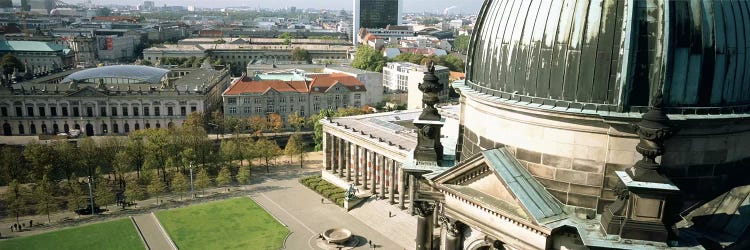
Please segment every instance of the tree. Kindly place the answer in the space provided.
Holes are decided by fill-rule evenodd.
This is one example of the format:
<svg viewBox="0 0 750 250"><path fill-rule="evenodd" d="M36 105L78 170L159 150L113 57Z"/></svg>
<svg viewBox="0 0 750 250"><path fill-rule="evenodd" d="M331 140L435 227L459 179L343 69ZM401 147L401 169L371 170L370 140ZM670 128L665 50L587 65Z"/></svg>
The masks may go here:
<svg viewBox="0 0 750 250"><path fill-rule="evenodd" d="M469 42L470 39L468 35L460 35L454 39L454 43L452 49L459 52L463 54L466 54L468 50Z"/></svg>
<svg viewBox="0 0 750 250"><path fill-rule="evenodd" d="M13 73L15 71L21 72L24 70L24 66L22 62L15 56L12 54L5 54L0 61L0 67L2 67L3 72L5 75L9 75Z"/></svg>
<svg viewBox="0 0 750 250"><path fill-rule="evenodd" d="M131 178L127 183L125 190L125 195L127 200L131 202L135 202L139 200L143 200L145 197L145 190L140 182L137 178ZM137 208L137 204L136 202L136 206Z"/></svg>
<svg viewBox="0 0 750 250"><path fill-rule="evenodd" d="M464 72L465 65L462 59L453 55L447 55L440 57L440 59L441 65L445 66L449 68L449 70L453 71Z"/></svg>
<svg viewBox="0 0 750 250"><path fill-rule="evenodd" d="M283 42L281 42L285 45L291 45L291 40L293 37L293 35L292 34L288 32L285 32L279 35L280 40L281 39L283 39Z"/></svg>
<svg viewBox="0 0 750 250"><path fill-rule="evenodd" d="M120 188L125 188L125 175L133 170L129 156L126 151L121 151L116 154L115 158L114 167L113 169L115 173L115 179L118 180Z"/></svg>
<svg viewBox="0 0 750 250"><path fill-rule="evenodd" d="M53 157L52 151L48 145L39 143L35 141L27 145L23 151L23 155L26 160L30 163L31 167L31 180L40 180L43 176L48 175L51 170L51 165L54 155Z"/></svg>
<svg viewBox="0 0 750 250"><path fill-rule="evenodd" d="M241 166L238 172L237 177L237 181L241 184L249 184L251 175L250 166Z"/></svg>
<svg viewBox="0 0 750 250"><path fill-rule="evenodd" d="M384 56L377 50L369 46L365 45L358 46L353 60L351 65L356 68L370 71L381 72L387 61L387 58Z"/></svg>
<svg viewBox="0 0 750 250"><path fill-rule="evenodd" d="M305 117L303 116L298 115L298 113L294 112L296 113L289 114L287 117L287 123L295 129L295 131L300 131L301 129L304 125L306 121Z"/></svg>
<svg viewBox="0 0 750 250"><path fill-rule="evenodd" d="M84 206L85 200L84 194L79 182L78 183L78 178L74 173L71 179L68 183L68 195L67 199L68 203L68 209L75 211L80 208Z"/></svg>
<svg viewBox="0 0 750 250"><path fill-rule="evenodd" d="M303 159L302 155L304 155L304 147L302 139L299 133L295 133L290 136L290 137L285 147L284 152L290 159L290 163L294 156L299 156L300 164L301 169L303 166Z"/></svg>
<svg viewBox="0 0 750 250"><path fill-rule="evenodd" d="M295 47L292 51L292 54L291 59L294 61L304 61L310 64L311 60L310 52L305 49L299 47Z"/></svg>
<svg viewBox="0 0 750 250"><path fill-rule="evenodd" d="M48 218L48 224L51 220L50 213L55 211L56 205L54 201L53 191L54 193L53 185L48 179L45 175L42 180L38 181L34 188L34 195L36 199L37 203L36 210L39 213L46 214Z"/></svg>
<svg viewBox="0 0 750 250"><path fill-rule="evenodd" d="M195 180L194 184L196 188L201 190L202 191L202 195L205 195L205 188L209 187L211 184L210 175L209 177L208 173L205 168L200 168L195 179Z"/></svg>
<svg viewBox="0 0 750 250"><path fill-rule="evenodd" d="M231 174L229 167L225 165L220 170L217 177L216 176L216 181L219 186L226 186L230 184L231 184L232 179Z"/></svg>
<svg viewBox="0 0 750 250"><path fill-rule="evenodd" d="M28 171L24 165L22 159L22 155L20 150L14 147L3 147L0 151L0 185L5 185L13 180L22 180L26 176Z"/></svg>
<svg viewBox="0 0 750 250"><path fill-rule="evenodd" d="M183 193L189 190L189 183L186 177L180 172L175 172L173 175L171 182L171 191L179 193L180 197L180 201L182 199Z"/></svg>
<svg viewBox="0 0 750 250"><path fill-rule="evenodd" d="M188 126L204 128L205 129L206 120L205 119L204 113L196 111L189 114L187 118L183 123L183 126Z"/></svg>
<svg viewBox="0 0 750 250"><path fill-rule="evenodd" d="M102 178L97 178L96 187L94 191L95 201L96 199L97 204L106 206L105 208L110 204L115 203L115 196L111 185L106 179Z"/></svg>
<svg viewBox="0 0 750 250"><path fill-rule="evenodd" d="M139 64L145 66L153 66L153 63L151 61L147 60L140 60Z"/></svg>
<svg viewBox="0 0 750 250"><path fill-rule="evenodd" d="M269 168L271 164L270 162L280 155L281 155L282 151L278 145L275 141L270 141L262 137L256 141L256 149L259 155L264 161L267 172L271 172Z"/></svg>
<svg viewBox="0 0 750 250"><path fill-rule="evenodd" d="M253 132L254 134L259 135L269 128L270 125L268 121L265 117L261 116L251 116L247 118L247 123L249 127Z"/></svg>
<svg viewBox="0 0 750 250"><path fill-rule="evenodd" d="M406 52L408 53L402 53L393 58L392 61L399 62L408 62L416 64L420 64L421 62L425 57L425 56L420 54L410 53Z"/></svg>
<svg viewBox="0 0 750 250"><path fill-rule="evenodd" d="M147 188L148 194L156 196L157 204L161 203L159 201L159 195L165 192L166 190L166 185L162 181L159 176L158 173L157 175L153 175Z"/></svg>
<svg viewBox="0 0 750 250"><path fill-rule="evenodd" d="M216 133L221 135L224 131L224 117L223 113L219 110L217 110L211 113L211 121Z"/></svg>
<svg viewBox="0 0 750 250"><path fill-rule="evenodd" d="M269 116L268 123L269 121L269 126L274 132L278 133L283 127L283 121L281 116L277 113L270 113Z"/></svg>
<svg viewBox="0 0 750 250"><path fill-rule="evenodd" d="M24 213L25 209L25 200L22 192L21 187L18 181L14 179L10 183L8 187L8 208L10 215L16 217L17 224L20 224L19 217Z"/></svg>

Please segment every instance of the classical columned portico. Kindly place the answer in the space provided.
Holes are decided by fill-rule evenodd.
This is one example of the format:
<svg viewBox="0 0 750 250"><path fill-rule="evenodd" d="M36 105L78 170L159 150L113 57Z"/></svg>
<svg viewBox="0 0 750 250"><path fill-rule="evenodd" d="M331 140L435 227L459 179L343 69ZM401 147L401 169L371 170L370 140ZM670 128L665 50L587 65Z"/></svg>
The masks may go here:
<svg viewBox="0 0 750 250"><path fill-rule="evenodd" d="M344 175L344 170L346 163L346 152L345 154L346 141L340 138L338 140L338 148L337 146L339 158L338 161L338 171L339 177L343 177Z"/></svg>
<svg viewBox="0 0 750 250"><path fill-rule="evenodd" d="M331 135L327 133L324 133L323 145L324 153L324 169L327 170L331 170L333 156L331 152L332 152L332 146L330 141Z"/></svg>
<svg viewBox="0 0 750 250"><path fill-rule="evenodd" d="M379 179L379 186L380 192L379 197L384 200L386 189L385 191L386 177L386 170L384 162L385 161L385 157L381 155L378 155L376 160L378 169Z"/></svg>
<svg viewBox="0 0 750 250"><path fill-rule="evenodd" d="M405 183L404 176L404 172L402 167L399 167L397 172L398 180L398 186L399 202L399 208L403 210L404 209L406 208L404 203L405 201L405 196L404 192L405 192L404 187Z"/></svg>
<svg viewBox="0 0 750 250"><path fill-rule="evenodd" d="M376 160L376 153L372 151L368 151L368 166L370 170L371 182L371 190L373 194L377 194L376 184L377 182Z"/></svg>
<svg viewBox="0 0 750 250"><path fill-rule="evenodd" d="M394 194L395 192L395 185L396 181L394 177L395 175L395 167L394 160L391 159L387 159L388 179L389 179L388 183L389 191L388 189L389 197L389 201L390 205L395 203L394 197L395 198Z"/></svg>
<svg viewBox="0 0 750 250"><path fill-rule="evenodd" d="M344 145L344 150L346 150L345 154L346 160L346 165L345 163L346 171L346 181L352 181L352 169L354 166L354 157L352 151L352 146L353 146L351 142L346 142Z"/></svg>
<svg viewBox="0 0 750 250"><path fill-rule="evenodd" d="M355 187L360 185L361 167L361 160L360 162L361 157L360 153L361 147L355 144L353 144L353 149L354 149L353 153L354 159L354 183Z"/></svg>
<svg viewBox="0 0 750 250"><path fill-rule="evenodd" d="M368 155L368 151L364 146L361 150L361 157L360 155L362 170L362 179L363 187L366 191L367 190L369 189L368 182L368 170L369 166Z"/></svg>

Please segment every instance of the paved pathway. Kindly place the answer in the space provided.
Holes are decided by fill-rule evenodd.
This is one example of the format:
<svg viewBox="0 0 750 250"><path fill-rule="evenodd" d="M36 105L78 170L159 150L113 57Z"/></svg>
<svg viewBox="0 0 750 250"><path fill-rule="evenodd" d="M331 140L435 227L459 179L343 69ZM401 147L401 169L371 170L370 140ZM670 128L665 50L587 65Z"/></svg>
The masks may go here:
<svg viewBox="0 0 750 250"><path fill-rule="evenodd" d="M286 249L318 249L315 245L315 241L318 235L328 228L343 227L351 230L354 235L363 237L365 242L370 240L381 249L408 249L394 242L384 235L346 212L341 208L327 200L321 205L321 196L303 186L295 179L269 181L260 185L272 185L277 188L267 191L250 194L253 199L289 228L292 233L286 242ZM365 243L360 245L357 249L367 249L369 245ZM389 232L390 236L401 232Z"/></svg>
<svg viewBox="0 0 750 250"><path fill-rule="evenodd" d="M158 220L152 212L148 214L139 215L133 217L139 229L140 229L149 248L155 250L178 250L174 244L162 227Z"/></svg>
<svg viewBox="0 0 750 250"><path fill-rule="evenodd" d="M349 212L354 217L366 224L380 233L388 235L390 239L399 244L402 248L409 249L413 248L415 244L417 221L416 217L409 215L408 210L402 210L395 206L390 204L387 199L376 200L371 199L364 202ZM389 219L389 211L391 216Z"/></svg>

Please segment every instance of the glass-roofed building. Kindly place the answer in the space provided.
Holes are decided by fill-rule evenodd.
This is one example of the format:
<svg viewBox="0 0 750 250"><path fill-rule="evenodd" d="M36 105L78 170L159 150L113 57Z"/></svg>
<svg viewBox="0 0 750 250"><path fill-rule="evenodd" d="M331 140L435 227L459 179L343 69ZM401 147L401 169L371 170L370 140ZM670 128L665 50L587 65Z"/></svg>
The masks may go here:
<svg viewBox="0 0 750 250"><path fill-rule="evenodd" d="M209 64L196 69L174 69L170 70L152 67L131 65L117 65L88 69L67 71L0 88L0 116L3 135L31 135L56 134L76 129L88 135L109 135L126 134L137 129L179 126L191 112L210 112L220 107L221 93L228 85L230 76L226 70L214 70Z"/></svg>

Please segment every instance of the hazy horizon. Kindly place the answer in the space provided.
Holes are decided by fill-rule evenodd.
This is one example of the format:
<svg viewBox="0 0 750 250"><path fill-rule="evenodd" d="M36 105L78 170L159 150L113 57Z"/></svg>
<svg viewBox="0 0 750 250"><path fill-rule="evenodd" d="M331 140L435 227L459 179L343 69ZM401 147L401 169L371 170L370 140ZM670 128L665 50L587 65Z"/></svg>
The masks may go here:
<svg viewBox="0 0 750 250"><path fill-rule="evenodd" d="M237 0L214 0L210 1L190 0L153 0L156 6L162 6L165 4L169 6L187 6L191 5L201 8L247 7L256 8L268 8L275 9L295 6L297 9L312 8L321 9L352 10L352 1L348 0L331 1L323 0L316 1L304 0L278 0L274 1L254 0L247 0L243 1ZM464 14L476 14L481 6L483 0L470 0L462 1L459 5L456 1L442 0L404 0L404 12L422 12L426 11L431 13L442 12L447 8L454 7L448 12L455 14L459 13ZM142 4L144 0L93 0L94 3L104 5L108 4L129 5L134 5ZM80 3L84 0L69 0L63 2L74 3Z"/></svg>

